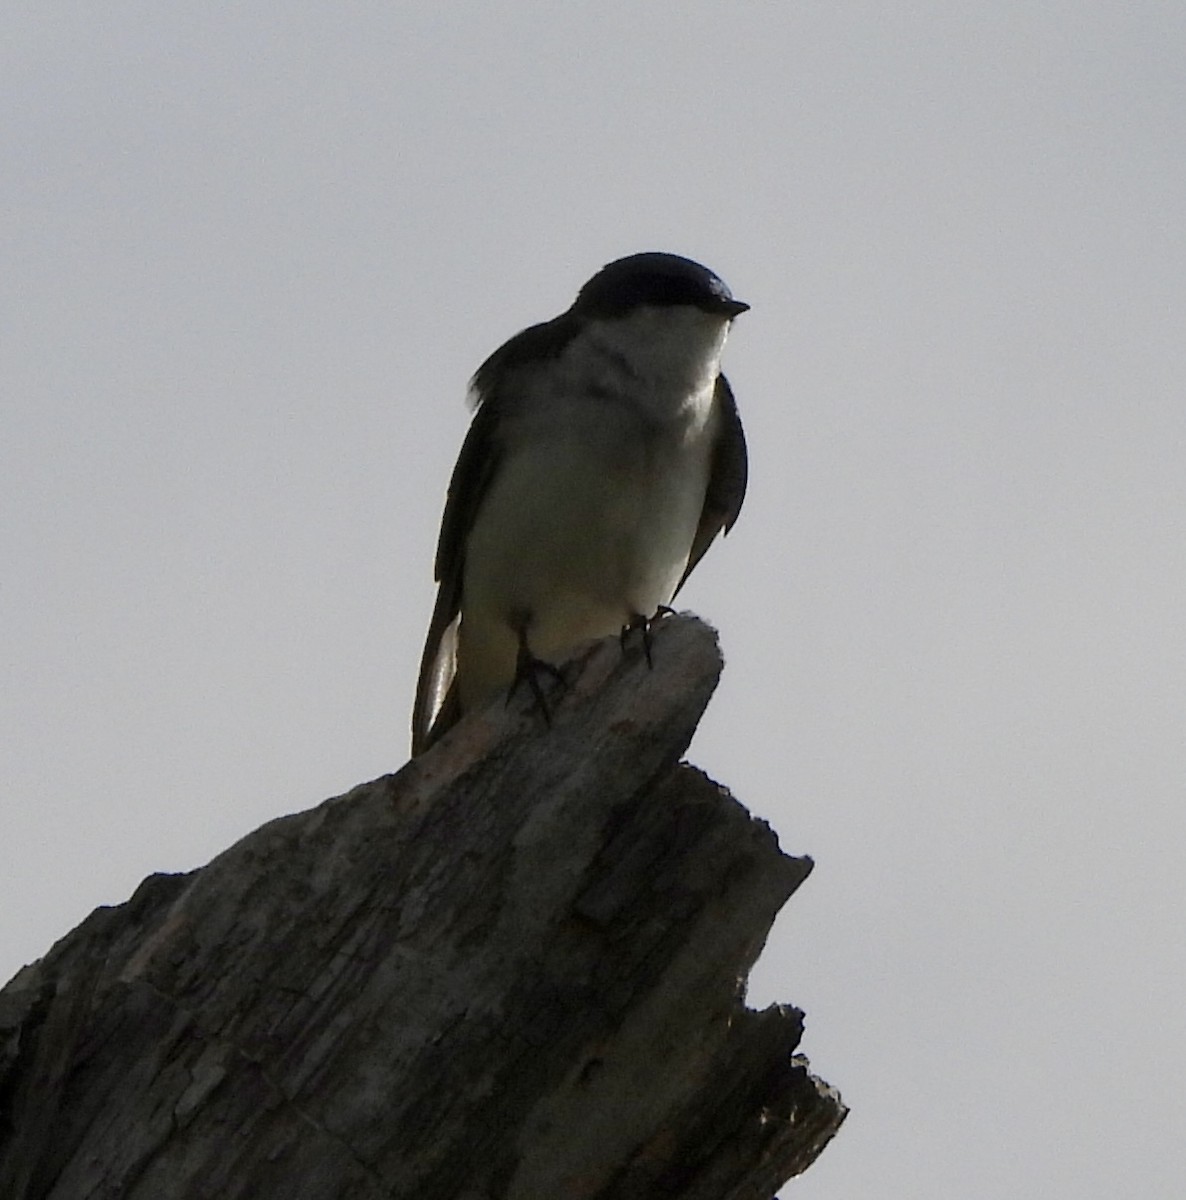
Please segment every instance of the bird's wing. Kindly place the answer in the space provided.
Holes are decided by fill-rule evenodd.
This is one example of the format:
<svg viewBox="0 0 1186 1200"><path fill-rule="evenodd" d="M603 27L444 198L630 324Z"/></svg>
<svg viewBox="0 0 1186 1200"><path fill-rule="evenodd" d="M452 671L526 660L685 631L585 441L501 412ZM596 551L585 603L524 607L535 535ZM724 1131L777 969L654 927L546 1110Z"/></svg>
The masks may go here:
<svg viewBox="0 0 1186 1200"><path fill-rule="evenodd" d="M720 422L712 459L702 514L693 541L686 569L676 590L677 594L718 533L728 533L738 517L746 491L748 464L744 433L732 391L725 376L721 374L717 378L716 393Z"/></svg>
<svg viewBox="0 0 1186 1200"><path fill-rule="evenodd" d="M456 722L459 712L453 684L456 670L457 631L460 617L465 544L475 516L501 455L497 437L497 405L486 403L480 404L465 439L449 486L435 560L435 576L439 586L422 658L413 712L412 755L419 754Z"/></svg>
<svg viewBox="0 0 1186 1200"><path fill-rule="evenodd" d="M478 368L470 385L476 411L450 480L435 560L435 576L439 586L421 663L412 720L412 754L419 754L451 728L461 716L455 682L457 639L462 603L465 548L474 521L502 455L500 419L508 404L514 404L515 377L520 370L560 353L575 331L575 322L567 313L552 321L527 328L500 347Z"/></svg>

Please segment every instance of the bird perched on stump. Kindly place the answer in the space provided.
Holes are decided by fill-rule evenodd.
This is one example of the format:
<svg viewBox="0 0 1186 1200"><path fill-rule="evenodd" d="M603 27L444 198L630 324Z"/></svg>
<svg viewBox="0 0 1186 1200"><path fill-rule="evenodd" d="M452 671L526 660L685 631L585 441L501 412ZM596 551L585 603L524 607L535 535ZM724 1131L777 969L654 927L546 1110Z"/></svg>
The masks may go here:
<svg viewBox="0 0 1186 1200"><path fill-rule="evenodd" d="M719 364L731 323L747 308L711 270L685 257L652 251L618 259L596 272L561 316L523 330L490 355L471 380L475 412L449 485L435 562L438 593L424 649L413 715L413 755L431 746L465 714L524 679L547 714L539 677L554 674L583 641L639 629L649 652L649 624L667 607L716 536L731 529L743 502L747 476L746 446L736 404Z"/></svg>

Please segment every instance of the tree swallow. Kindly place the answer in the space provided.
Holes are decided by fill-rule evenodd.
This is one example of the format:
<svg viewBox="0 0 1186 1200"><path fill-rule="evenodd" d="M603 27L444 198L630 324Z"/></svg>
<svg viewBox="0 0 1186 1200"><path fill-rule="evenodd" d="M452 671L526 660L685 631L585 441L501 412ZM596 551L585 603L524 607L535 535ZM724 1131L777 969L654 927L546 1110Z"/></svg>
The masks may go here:
<svg viewBox="0 0 1186 1200"><path fill-rule="evenodd" d="M747 478L747 448L732 392L719 366L731 321L747 309L714 273L688 258L651 251L613 261L585 283L571 307L555 319L526 328L495 351L472 376L471 397L476 410L449 485L435 561L438 592L424 649L413 715L412 754L426 750L460 718L527 674L538 696L537 670L553 673L584 641L642 628L668 605L717 535L732 528L742 504Z"/></svg>

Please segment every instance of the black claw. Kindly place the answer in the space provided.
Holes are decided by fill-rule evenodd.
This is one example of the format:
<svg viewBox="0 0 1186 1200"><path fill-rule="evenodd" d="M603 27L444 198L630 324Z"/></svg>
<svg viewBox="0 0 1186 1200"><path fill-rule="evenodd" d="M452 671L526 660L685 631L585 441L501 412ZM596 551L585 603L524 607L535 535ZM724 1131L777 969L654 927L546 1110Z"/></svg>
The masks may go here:
<svg viewBox="0 0 1186 1200"><path fill-rule="evenodd" d="M623 626L620 635L620 644L624 654L628 637L634 631L640 632L645 659L649 669L653 669L652 648L652 625L663 616L671 615L676 611L665 605L660 605L653 616L647 617L636 613L627 624Z"/></svg>
<svg viewBox="0 0 1186 1200"><path fill-rule="evenodd" d="M506 704L509 705L520 684L525 683L531 692L537 707L542 714L547 725L551 726L551 713L540 680L540 675L548 675L563 687L565 682L562 672L554 665L531 654L527 644L525 632L520 630L519 639L519 648L516 665L516 673L507 695Z"/></svg>

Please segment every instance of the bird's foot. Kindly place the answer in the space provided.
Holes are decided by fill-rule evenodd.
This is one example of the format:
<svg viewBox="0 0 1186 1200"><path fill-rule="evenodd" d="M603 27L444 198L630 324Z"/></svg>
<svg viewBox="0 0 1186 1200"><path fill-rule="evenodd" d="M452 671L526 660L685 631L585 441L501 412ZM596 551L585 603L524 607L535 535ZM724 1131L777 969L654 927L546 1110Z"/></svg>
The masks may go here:
<svg viewBox="0 0 1186 1200"><path fill-rule="evenodd" d="M648 668L653 668L652 651L652 639L651 626L662 617L674 614L675 610L665 605L660 605L652 616L648 617L636 613L627 624L623 626L620 635L620 643L623 654L626 649L628 639L631 633L637 631L641 634L641 640Z"/></svg>
<svg viewBox="0 0 1186 1200"><path fill-rule="evenodd" d="M553 664L533 655L527 646L525 637L521 636L516 665L515 675L507 695L507 706L521 683L525 683L533 696L536 706L542 714L546 724L551 725L551 712L541 682L541 676L549 677L562 687L566 686L564 677L560 669Z"/></svg>

